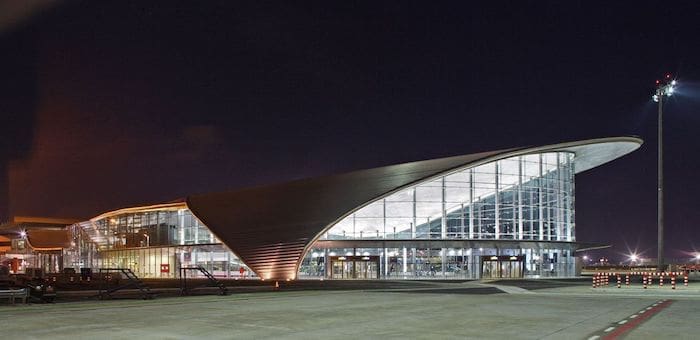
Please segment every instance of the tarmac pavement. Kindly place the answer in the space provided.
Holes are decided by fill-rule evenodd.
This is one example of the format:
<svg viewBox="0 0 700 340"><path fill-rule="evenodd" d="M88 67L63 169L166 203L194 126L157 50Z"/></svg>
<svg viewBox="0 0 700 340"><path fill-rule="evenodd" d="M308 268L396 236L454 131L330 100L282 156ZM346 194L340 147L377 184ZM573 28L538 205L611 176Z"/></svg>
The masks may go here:
<svg viewBox="0 0 700 340"><path fill-rule="evenodd" d="M353 284L348 289L305 289L250 292L237 292L228 296L207 295L184 297L160 297L153 300L121 299L104 301L92 300L51 304L10 305L0 304L0 331L3 338L44 339L90 339L95 338L118 339L151 338L164 339L240 339L257 338L324 339L388 338L445 339L468 338L491 339L588 339L602 333L614 324L626 319L665 298L674 301L622 335L631 338L673 337L691 339L700 318L700 290L692 288L675 290L598 288L593 290L590 285L576 284L555 288L527 289L514 285L474 281L470 282L424 282L376 285ZM524 286L532 288L533 283L527 282Z"/></svg>

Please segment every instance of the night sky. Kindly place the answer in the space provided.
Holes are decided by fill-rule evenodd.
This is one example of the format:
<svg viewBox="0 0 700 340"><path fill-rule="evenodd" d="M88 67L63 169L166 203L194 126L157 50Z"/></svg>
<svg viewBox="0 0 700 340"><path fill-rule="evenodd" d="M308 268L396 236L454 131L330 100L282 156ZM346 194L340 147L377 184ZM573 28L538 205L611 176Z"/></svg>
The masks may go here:
<svg viewBox="0 0 700 340"><path fill-rule="evenodd" d="M611 257L635 249L644 256L656 256L656 105L650 100L655 80L670 71L680 81L679 93L665 107L667 257L676 258L700 248L698 194L700 98L700 2L587 1L471 2L309 2L163 1L70 1L39 9L32 15L0 18L0 172L8 174L0 182L0 214L88 218L120 207L171 200L197 193L227 190L423 159L608 136L638 135L646 142L637 152L577 176L576 216L578 241L612 243Z"/></svg>

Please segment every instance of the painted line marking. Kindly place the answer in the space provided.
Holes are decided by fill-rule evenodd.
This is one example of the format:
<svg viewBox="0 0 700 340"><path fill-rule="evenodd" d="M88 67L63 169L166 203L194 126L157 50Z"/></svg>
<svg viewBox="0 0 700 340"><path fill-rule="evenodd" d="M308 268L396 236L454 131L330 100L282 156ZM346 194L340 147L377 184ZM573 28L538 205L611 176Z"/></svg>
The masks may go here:
<svg viewBox="0 0 700 340"><path fill-rule="evenodd" d="M632 319L637 317L639 315L634 314L636 315L631 315L630 318L632 318Z"/></svg>
<svg viewBox="0 0 700 340"><path fill-rule="evenodd" d="M618 339L626 333L630 331L658 313L669 306L674 300L664 300L663 302L657 303L655 307L652 308L648 307L649 313L645 313L644 315L639 315L639 317L632 320L624 320L617 323L622 326L616 327L610 327L606 328L603 332L598 334L605 334L601 339L606 340ZM614 329L614 331L610 331ZM641 314L642 312L638 313Z"/></svg>
<svg viewBox="0 0 700 340"><path fill-rule="evenodd" d="M597 336L592 336L587 339L589 340L596 340L600 338L600 336L596 335Z"/></svg>

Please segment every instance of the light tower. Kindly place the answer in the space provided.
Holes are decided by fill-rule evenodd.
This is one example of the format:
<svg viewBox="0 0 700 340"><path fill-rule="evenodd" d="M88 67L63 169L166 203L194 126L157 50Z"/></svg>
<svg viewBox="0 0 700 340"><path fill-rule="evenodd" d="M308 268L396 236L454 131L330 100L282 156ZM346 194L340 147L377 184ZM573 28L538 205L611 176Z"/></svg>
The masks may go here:
<svg viewBox="0 0 700 340"><path fill-rule="evenodd" d="M672 79L671 74L666 74L663 80L656 80L656 91L652 97L654 101L658 103L658 169L657 173L658 177L657 194L657 232L658 252L657 271L664 271L664 229L663 172L663 136L662 132L663 114L663 101L664 96L669 96L673 95L675 88L676 80Z"/></svg>

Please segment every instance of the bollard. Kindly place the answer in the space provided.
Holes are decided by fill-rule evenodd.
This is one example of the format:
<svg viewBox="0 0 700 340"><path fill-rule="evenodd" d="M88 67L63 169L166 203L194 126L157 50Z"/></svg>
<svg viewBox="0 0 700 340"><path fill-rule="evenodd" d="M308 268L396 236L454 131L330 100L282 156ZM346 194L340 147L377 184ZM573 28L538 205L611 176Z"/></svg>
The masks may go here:
<svg viewBox="0 0 700 340"><path fill-rule="evenodd" d="M617 288L621 288L621 277L618 273L617 276Z"/></svg>
<svg viewBox="0 0 700 340"><path fill-rule="evenodd" d="M687 271L684 275L684 286L686 286L687 288L688 284L688 274Z"/></svg>
<svg viewBox="0 0 700 340"><path fill-rule="evenodd" d="M643 288L646 289L647 289L647 277L645 274L643 277Z"/></svg>
<svg viewBox="0 0 700 340"><path fill-rule="evenodd" d="M663 287L664 279L663 273L660 273L659 282L659 287Z"/></svg>
<svg viewBox="0 0 700 340"><path fill-rule="evenodd" d="M594 274L592 277L592 288L596 288L597 287L596 282L596 278L597 274Z"/></svg>
<svg viewBox="0 0 700 340"><path fill-rule="evenodd" d="M671 275L671 285L673 290L677 289L676 288L676 278L674 274L672 277Z"/></svg>
<svg viewBox="0 0 700 340"><path fill-rule="evenodd" d="M630 276L631 275L627 274L625 280L625 285L629 287L630 283Z"/></svg>

